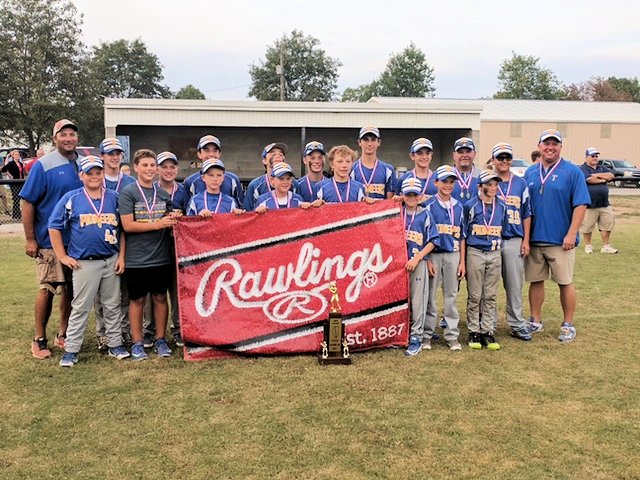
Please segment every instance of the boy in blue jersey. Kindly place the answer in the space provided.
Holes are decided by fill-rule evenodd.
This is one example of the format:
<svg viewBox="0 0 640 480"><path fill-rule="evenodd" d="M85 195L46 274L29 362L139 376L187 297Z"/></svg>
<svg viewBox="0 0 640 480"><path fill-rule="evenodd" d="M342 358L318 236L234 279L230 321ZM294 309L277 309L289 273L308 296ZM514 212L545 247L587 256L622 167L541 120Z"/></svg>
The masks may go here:
<svg viewBox="0 0 640 480"><path fill-rule="evenodd" d="M134 169L137 175L137 182L124 188L119 198L119 209L127 246L125 254L126 265L125 278L129 295L129 315L133 344L131 350L132 360L144 360L148 358L143 346L143 312L146 295L151 294L153 306L153 315L156 325L156 337L154 348L159 357L169 357L172 353L165 339L168 312L167 293L174 270L170 230L177 222L180 212L173 212L169 193L153 184L157 171L156 154L152 151L145 148L134 152Z"/></svg>
<svg viewBox="0 0 640 480"><path fill-rule="evenodd" d="M370 203L376 201L371 197L365 197L365 188L363 184L351 178L350 174L352 170L356 153L346 145L339 145L332 148L329 152L328 156L330 167L333 173L333 177L320 182L315 187L315 198L321 202L314 202L314 205L321 205L324 203L339 203L363 201Z"/></svg>
<svg viewBox="0 0 640 480"><path fill-rule="evenodd" d="M506 204L497 195L500 178L493 170L485 170L480 173L478 180L479 195L474 195L464 206L467 254L466 273L468 293L467 308L467 321L469 332L468 346L472 349L480 349L484 346L491 350L499 350L500 346L494 336L497 325L497 314L496 301L498 285L501 275L502 260L500 251L502 243L502 227L506 217Z"/></svg>
<svg viewBox="0 0 640 480"><path fill-rule="evenodd" d="M280 162L285 162L285 158L288 151L287 145L281 142L277 142L266 145L261 153L262 162L265 168L265 174L255 178L248 185L244 200L244 209L247 211L253 211L257 205L256 201L260 196L273 190L271 183L271 176L273 165Z"/></svg>
<svg viewBox="0 0 640 480"><path fill-rule="evenodd" d="M573 283L573 271L575 255L575 248L578 244L578 231L590 202L590 198L583 174L577 166L561 157L562 139L560 132L551 129L543 131L539 138L538 149L541 153L540 162L528 168L524 177L530 191L532 216L531 233L531 252L525 260L525 279L530 282L529 297L531 315L530 326L533 332L543 330L541 312L545 297L544 282L550 277L559 285L561 305L563 310L563 320L558 340L564 343L572 341L577 337L574 322L576 302L576 292Z"/></svg>
<svg viewBox="0 0 640 480"><path fill-rule="evenodd" d="M323 144L319 142L313 141L306 144L303 154L303 161L305 165L307 174L299 179L295 183L295 191L307 202L311 202L315 199L314 192L315 185L321 181L325 180L324 171L326 152Z"/></svg>
<svg viewBox="0 0 640 480"><path fill-rule="evenodd" d="M476 155L475 145L472 139L467 137L461 137L454 142L454 149L453 154L454 166L458 178L452 195L464 204L470 199L478 193L478 182L479 170L475 167L474 162Z"/></svg>
<svg viewBox="0 0 640 480"><path fill-rule="evenodd" d="M448 165L439 166L435 173L435 182L438 192L428 200L425 207L431 215L439 235L438 245L428 259L427 265L431 278L429 284L429 292L422 346L426 349L431 349L431 341L434 336L438 314L436 299L437 288L442 284L443 298L444 302L443 309L445 328L444 336L451 351L461 351L461 346L458 340L459 336L459 315L456 305L459 282L465 275L465 247L464 214L462 204L451 196L457 178L457 174L454 168Z"/></svg>
<svg viewBox="0 0 640 480"><path fill-rule="evenodd" d="M422 204L424 205L428 199L437 193L437 189L435 183L435 177L429 166L433 157L433 147L432 143L429 139L421 137L415 140L412 144L410 150L410 157L414 164L414 168L401 176L398 180L396 186L396 195L401 195L401 186L403 181L408 178L416 178L420 180L423 186L422 197Z"/></svg>
<svg viewBox="0 0 640 480"><path fill-rule="evenodd" d="M124 174L121 170L121 165L124 149L119 139L113 137L103 139L100 145L100 157L104 166L104 186L118 193L120 193L125 186L136 182L132 176ZM100 294L96 298L95 309L97 342L98 350L106 352L109 348L109 339L106 334L103 319L102 307L100 303ZM122 333L127 344L130 340L130 329L128 317L128 308L129 300L126 287L123 276L120 276L121 286L121 309L122 323L121 321Z"/></svg>
<svg viewBox="0 0 640 480"><path fill-rule="evenodd" d="M75 150L78 143L77 126L67 118L54 123L52 140L56 148L42 157L34 164L20 193L20 197L24 200L21 205L22 221L25 234L25 253L36 260L37 266L36 273L39 289L35 302L35 337L31 344L32 355L40 360L52 356L47 344L46 329L51 312L54 295L61 294L60 303L60 322L54 345L63 348L69 314L72 293L70 270L57 259L52 248L48 230L48 221L55 206L62 196L69 191L83 187L78 175L77 154ZM65 232L63 236L63 245L68 244L68 236Z"/></svg>
<svg viewBox="0 0 640 480"><path fill-rule="evenodd" d="M409 356L417 355L422 349L422 340L425 323L426 307L425 303L428 298L429 284L429 277L426 266L426 256L437 246L438 238L437 228L429 212L421 208L419 204L423 194L423 186L420 180L416 178L410 177L403 181L401 188L402 198L404 205L402 211L403 215L408 257L406 268L410 275L411 313L412 318L409 344L405 354Z"/></svg>
<svg viewBox="0 0 640 480"><path fill-rule="evenodd" d="M104 165L104 169L105 187L120 193L124 187L130 184L135 183L135 179L131 175L126 175L120 171L124 149L119 139L115 138L105 138L100 144L100 157Z"/></svg>
<svg viewBox="0 0 640 480"><path fill-rule="evenodd" d="M258 206L254 210L259 213L263 213L267 210L275 210L283 208L294 208L298 207L306 209L311 208L311 202L305 202L301 196L291 191L293 176L293 172L291 166L284 162L280 162L273 165L272 174L271 173L274 190L259 197L257 201Z"/></svg>
<svg viewBox="0 0 640 480"><path fill-rule="evenodd" d="M202 162L215 159L221 159L222 151L221 142L218 137L211 135L205 135L199 139L197 146L196 152L198 159ZM224 181L221 187L222 193L231 196L235 200L238 205L242 205L244 198L244 191L239 177L234 172L226 171ZM205 186L201 176L200 171L198 171L186 178L183 183L187 193L188 198L185 204L185 208L187 207L191 198L196 194L205 191Z"/></svg>
<svg viewBox="0 0 640 480"><path fill-rule="evenodd" d="M225 166L221 160L215 159L206 161L202 164L201 171L201 175L205 184L206 190L195 195L192 199L188 208L187 215L198 215L205 218L210 218L215 214L228 213L232 212L238 214L244 213L244 210L238 208L233 198L221 192L221 186L224 182Z"/></svg>
<svg viewBox="0 0 640 480"><path fill-rule="evenodd" d="M367 126L360 129L358 137L358 144L361 149L361 157L354 164L351 174L351 178L361 183L365 186L365 196L376 200L389 199L393 197L395 192L396 173L394 167L380 160L377 155L377 151L381 144L381 138L379 129L371 126Z"/></svg>
<svg viewBox="0 0 640 480"><path fill-rule="evenodd" d="M109 355L121 359L130 357L123 345L120 324L120 281L118 276L124 272L124 245L121 241L120 219L118 212L118 195L114 190L103 188L104 176L103 162L97 157L90 155L82 159L80 176L84 187L65 194L56 205L48 224L53 249L60 262L72 269L73 292L72 309L67 330L65 352L59 363L61 367L72 367L77 363L91 309L99 291L104 315L105 331L108 337ZM63 240L62 231L69 234L69 243L66 249Z"/></svg>
<svg viewBox="0 0 640 480"><path fill-rule="evenodd" d="M506 293L506 319L513 337L525 341L530 341L532 337L528 323L523 315L522 308L522 290L524 275L524 259L530 252L529 240L530 236L531 215L528 188L523 178L517 176L510 172L513 156L513 149L511 145L506 143L497 143L492 150L492 164L495 172L501 178L498 187L498 197L503 200L507 208L507 214L502 231L502 246L501 250L503 287Z"/></svg>

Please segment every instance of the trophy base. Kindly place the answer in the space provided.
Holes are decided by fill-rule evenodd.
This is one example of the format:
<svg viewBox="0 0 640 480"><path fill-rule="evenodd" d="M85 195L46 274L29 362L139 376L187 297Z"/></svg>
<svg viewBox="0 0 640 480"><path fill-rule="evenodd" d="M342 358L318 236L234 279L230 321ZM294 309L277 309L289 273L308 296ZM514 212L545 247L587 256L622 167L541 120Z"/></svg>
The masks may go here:
<svg viewBox="0 0 640 480"><path fill-rule="evenodd" d="M321 353L318 356L318 363L321 365L351 365L352 361L351 357L336 356L334 357L328 356L330 357L323 358Z"/></svg>

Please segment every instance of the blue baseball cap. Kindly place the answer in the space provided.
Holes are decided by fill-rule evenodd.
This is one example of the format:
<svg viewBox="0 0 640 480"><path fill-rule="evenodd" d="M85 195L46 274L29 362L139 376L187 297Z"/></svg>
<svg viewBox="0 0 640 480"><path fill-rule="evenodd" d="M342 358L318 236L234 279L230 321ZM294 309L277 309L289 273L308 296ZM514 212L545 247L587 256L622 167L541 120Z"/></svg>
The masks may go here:
<svg viewBox="0 0 640 480"><path fill-rule="evenodd" d="M119 139L115 138L105 138L100 144L99 146L101 154L108 153L115 151L119 151L124 152L124 149Z"/></svg>
<svg viewBox="0 0 640 480"><path fill-rule="evenodd" d="M458 179L458 175L453 167L449 165L442 165L436 169L436 179L441 181L451 177Z"/></svg>
<svg viewBox="0 0 640 480"><path fill-rule="evenodd" d="M379 139L381 138L379 129L377 127L369 126L365 126L360 129L358 137L359 141L361 139L366 135L369 134L375 135L374 136Z"/></svg>
<svg viewBox="0 0 640 480"><path fill-rule="evenodd" d="M213 144L217 146L219 148L218 149L222 150L220 140L216 137L212 135L206 135L202 137L201 137L197 145L197 151L198 151L202 150L205 146L209 144Z"/></svg>
<svg viewBox="0 0 640 480"><path fill-rule="evenodd" d="M542 132L539 139L539 143L541 143L550 138L552 138L556 139L558 143L562 143L562 136L559 131L552 129L547 129Z"/></svg>
<svg viewBox="0 0 640 480"><path fill-rule="evenodd" d="M160 165L164 162L168 160L170 160L176 163L177 164L179 163L177 158L176 155L171 152L167 151L165 151L158 154L157 159L157 164Z"/></svg>
<svg viewBox="0 0 640 480"><path fill-rule="evenodd" d="M286 156L288 152L288 148L287 145L281 142L277 142L266 145L263 150L261 156L264 159L267 155L272 149L277 148L281 150L285 156Z"/></svg>
<svg viewBox="0 0 640 480"><path fill-rule="evenodd" d="M305 156L309 155L315 151L320 151L323 155L327 155L323 144L319 142L315 141L314 141L307 143L304 150L303 156Z"/></svg>
<svg viewBox="0 0 640 480"><path fill-rule="evenodd" d="M208 170L212 168L216 168L220 169L224 171L226 170L224 164L221 160L217 159L211 159L203 162L200 172L201 175L205 174Z"/></svg>
<svg viewBox="0 0 640 480"><path fill-rule="evenodd" d="M411 155L417 153L420 149L424 148L428 148L429 150L433 151L433 147L432 143L429 139L420 137L422 138L420 138L416 139L412 144L410 151Z"/></svg>
<svg viewBox="0 0 640 480"><path fill-rule="evenodd" d="M590 147L586 149L585 156L591 156L598 155L601 153L594 147Z"/></svg>
<svg viewBox="0 0 640 480"><path fill-rule="evenodd" d="M466 148L475 151L475 145L472 139L467 137L462 137L458 139L457 139L454 144L454 151L456 152L461 149Z"/></svg>
<svg viewBox="0 0 640 480"><path fill-rule="evenodd" d="M88 173L91 169L96 168L104 169L104 165L102 161L99 157L93 155L89 155L82 158L80 162L80 168L83 173Z"/></svg>
<svg viewBox="0 0 640 480"><path fill-rule="evenodd" d="M497 158L500 154L507 154L513 157L513 149L511 145L507 143L502 142L495 145L492 150L492 156L493 158Z"/></svg>
<svg viewBox="0 0 640 480"><path fill-rule="evenodd" d="M492 180L496 180L500 183L501 179L497 174L497 173L492 170L488 169L487 169L480 172L478 179L479 184L485 184Z"/></svg>
<svg viewBox="0 0 640 480"><path fill-rule="evenodd" d="M423 185L421 181L417 178L413 177L408 177L402 182L401 187L401 191L404 195L412 193L417 194L421 194Z"/></svg>
<svg viewBox="0 0 640 480"><path fill-rule="evenodd" d="M294 177L293 171L291 167L288 163L284 162L278 162L273 165L271 174L273 177L280 178L286 174L290 174Z"/></svg>

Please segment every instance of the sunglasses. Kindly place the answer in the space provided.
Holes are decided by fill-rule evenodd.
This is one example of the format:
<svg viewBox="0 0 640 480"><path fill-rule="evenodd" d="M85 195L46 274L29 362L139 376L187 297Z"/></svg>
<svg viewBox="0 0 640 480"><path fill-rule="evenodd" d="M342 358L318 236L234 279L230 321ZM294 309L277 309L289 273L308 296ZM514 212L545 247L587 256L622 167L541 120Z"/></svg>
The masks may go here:
<svg viewBox="0 0 640 480"><path fill-rule="evenodd" d="M512 161L512 157L505 155L501 155L497 157L496 158L495 156L496 160L501 161Z"/></svg>
<svg viewBox="0 0 640 480"><path fill-rule="evenodd" d="M595 158L599 158L599 154L592 154L594 155L590 155L590 157Z"/></svg>

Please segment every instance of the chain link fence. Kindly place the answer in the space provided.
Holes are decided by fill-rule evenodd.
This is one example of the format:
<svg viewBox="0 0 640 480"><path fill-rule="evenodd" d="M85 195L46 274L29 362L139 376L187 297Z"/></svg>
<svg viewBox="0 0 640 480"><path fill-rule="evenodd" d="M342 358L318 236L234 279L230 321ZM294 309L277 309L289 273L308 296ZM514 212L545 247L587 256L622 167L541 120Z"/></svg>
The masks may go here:
<svg viewBox="0 0 640 480"><path fill-rule="evenodd" d="M0 225L21 223L22 219L21 215L19 194L26 180L0 179Z"/></svg>

